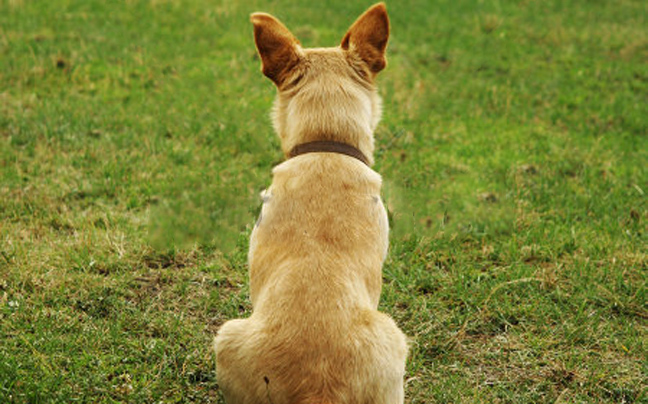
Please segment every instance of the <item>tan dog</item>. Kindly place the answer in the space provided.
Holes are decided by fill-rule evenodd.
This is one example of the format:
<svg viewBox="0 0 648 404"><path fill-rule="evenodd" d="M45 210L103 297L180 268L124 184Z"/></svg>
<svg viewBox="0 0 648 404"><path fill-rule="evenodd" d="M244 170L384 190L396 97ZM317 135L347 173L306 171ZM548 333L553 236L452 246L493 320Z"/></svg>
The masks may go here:
<svg viewBox="0 0 648 404"><path fill-rule="evenodd" d="M399 404L403 402L403 378L407 349L406 338L389 317L377 311L382 280L381 267L388 249L388 219L380 197L381 177L370 168L374 146L373 133L381 115L380 100L374 85L374 76L386 66L384 55L389 33L389 22L384 4L377 4L365 12L350 28L338 48L303 49L287 28L271 15L260 13L251 14L256 44L262 60L263 73L273 81L279 90L272 118L288 160L274 168L272 185L264 194L264 203L259 220L251 235L249 257L251 299L254 311L250 318L229 321L222 326L215 340L218 381L228 404Z"/></svg>

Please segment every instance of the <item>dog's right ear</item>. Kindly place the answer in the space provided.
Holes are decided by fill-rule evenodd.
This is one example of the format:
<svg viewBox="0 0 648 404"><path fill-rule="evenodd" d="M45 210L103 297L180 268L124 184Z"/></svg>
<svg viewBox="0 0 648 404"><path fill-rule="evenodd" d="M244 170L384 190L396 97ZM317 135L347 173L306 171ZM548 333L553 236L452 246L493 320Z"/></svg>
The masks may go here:
<svg viewBox="0 0 648 404"><path fill-rule="evenodd" d="M256 46L262 61L262 72L278 86L282 83L287 72L299 62L299 55L298 50L299 42L285 26L278 20L269 14L263 13L253 13L250 18L254 28L254 33Z"/></svg>
<svg viewBox="0 0 648 404"><path fill-rule="evenodd" d="M341 43L341 48L345 50L352 51L358 54L375 75L386 67L385 52L389 35L389 20L384 2L378 3L370 8L358 18L350 28L344 37Z"/></svg>

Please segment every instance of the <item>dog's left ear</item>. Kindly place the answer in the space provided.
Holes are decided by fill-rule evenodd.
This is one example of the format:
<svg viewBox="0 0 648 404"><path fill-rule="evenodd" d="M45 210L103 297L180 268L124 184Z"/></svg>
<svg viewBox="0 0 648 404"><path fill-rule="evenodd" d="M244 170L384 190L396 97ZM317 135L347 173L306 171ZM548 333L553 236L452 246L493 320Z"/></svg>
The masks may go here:
<svg viewBox="0 0 648 404"><path fill-rule="evenodd" d="M259 54L262 60L262 72L278 86L282 83L285 75L288 71L298 63L299 59L298 47L299 42L285 26L277 19L271 15L264 13L253 13L250 18L254 28L254 34L256 46Z"/></svg>
<svg viewBox="0 0 648 404"><path fill-rule="evenodd" d="M341 43L342 49L356 52L369 67L371 71L375 74L383 70L386 65L385 52L389 35L389 21L385 4L379 3L370 8L355 21L344 37Z"/></svg>

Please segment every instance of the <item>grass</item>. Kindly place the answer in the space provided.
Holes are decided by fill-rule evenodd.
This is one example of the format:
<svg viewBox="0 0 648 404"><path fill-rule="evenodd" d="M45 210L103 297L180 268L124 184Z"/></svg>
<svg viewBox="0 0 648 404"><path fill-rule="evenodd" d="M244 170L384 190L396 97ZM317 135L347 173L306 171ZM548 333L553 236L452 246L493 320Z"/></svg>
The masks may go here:
<svg viewBox="0 0 648 404"><path fill-rule="evenodd" d="M389 47L389 67L378 80L386 111L377 135L376 170L383 175L392 224L391 251L384 268L382 310L392 315L412 340L406 380L406 403L648 403L648 307L646 296L648 261L648 97L646 3L641 1L406 1L388 4L393 32ZM260 73L248 20L251 11L263 10L279 16L308 46L336 45L353 19L370 4L359 2L120 1L72 0L38 1L0 0L0 403L221 402L209 342L224 320L249 315L246 267L247 236L259 206L257 192L269 184L271 167L283 159L267 116L275 91Z"/></svg>

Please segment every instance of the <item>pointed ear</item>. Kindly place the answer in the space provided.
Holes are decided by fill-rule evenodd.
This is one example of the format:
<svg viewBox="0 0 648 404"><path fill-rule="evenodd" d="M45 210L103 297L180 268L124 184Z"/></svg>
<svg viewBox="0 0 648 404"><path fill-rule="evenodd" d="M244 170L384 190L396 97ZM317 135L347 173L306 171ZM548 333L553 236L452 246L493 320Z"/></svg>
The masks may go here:
<svg viewBox="0 0 648 404"><path fill-rule="evenodd" d="M298 48L299 42L285 26L281 22L271 15L264 13L253 13L250 18L254 28L255 41L257 49L262 61L262 70L264 74L273 81L276 85L280 85L286 73L299 61Z"/></svg>
<svg viewBox="0 0 648 404"><path fill-rule="evenodd" d="M341 43L341 48L345 50L356 52L367 65L374 74L379 72L386 66L385 51L389 35L389 21L385 5L384 3L378 3L370 8L355 21L344 37Z"/></svg>

